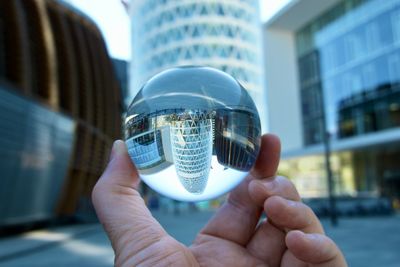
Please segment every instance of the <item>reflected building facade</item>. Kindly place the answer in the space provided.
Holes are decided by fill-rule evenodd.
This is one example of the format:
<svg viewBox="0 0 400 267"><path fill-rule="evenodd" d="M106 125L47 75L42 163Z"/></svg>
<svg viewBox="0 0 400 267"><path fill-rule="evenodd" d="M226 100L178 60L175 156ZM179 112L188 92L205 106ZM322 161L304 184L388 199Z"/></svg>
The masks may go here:
<svg viewBox="0 0 400 267"><path fill-rule="evenodd" d="M187 112L183 114L172 115L174 117L171 121L171 142L173 154L173 158L177 174L180 181L184 188L191 193L198 194L202 193L206 187L211 165L211 161L213 146L213 120L214 122L213 113L201 110L197 110Z"/></svg>
<svg viewBox="0 0 400 267"><path fill-rule="evenodd" d="M144 179L159 181L163 187L174 185L178 186L177 190L196 195L200 199L217 185L229 181L221 172L229 168L246 174L252 166L260 148L260 120L254 103L248 93L239 82L227 74L219 70L207 67L186 66L169 69L155 76L148 81L136 96L128 108L125 124L125 138L131 158L136 164ZM207 184L213 184L212 188L207 188Z"/></svg>
<svg viewBox="0 0 400 267"><path fill-rule="evenodd" d="M134 117L130 117L126 118L125 136L133 138L126 140L129 154L138 169L144 174L152 174L162 170L170 166L173 162L169 140L169 124L165 123L168 117L164 112L158 112L156 113Z"/></svg>
<svg viewBox="0 0 400 267"><path fill-rule="evenodd" d="M239 170L247 171L251 169L255 162L257 154L255 152L260 145L258 138L260 135L260 129L254 124L257 120L254 114L245 111L237 110L234 111L221 109L216 112L215 135L215 149L218 161L221 165Z"/></svg>
<svg viewBox="0 0 400 267"><path fill-rule="evenodd" d="M213 110L185 109L169 109L142 116L127 117L125 131L127 145L129 154L139 171L144 175L157 173L173 165L182 186L189 192L193 194L202 194L206 187L213 157L216 157L219 164L225 167L241 171L249 171L254 163L260 147L260 129L258 116L246 111L226 109Z"/></svg>
<svg viewBox="0 0 400 267"><path fill-rule="evenodd" d="M282 170L295 178L305 194L311 196L320 196L326 194L323 159L323 136L326 129L330 133L333 153L332 158L336 193L342 195L358 195L362 194L400 198L400 167L397 163L400 155L400 0L379 1L375 0L317 1L305 1L291 2L264 26L264 33L267 65L276 63L275 68L287 70L285 81L274 79L275 71L267 69L268 96L270 101L271 130L281 135L286 149L282 152L285 159ZM277 105L284 104L287 108L283 117L287 120L286 129L280 124ZM283 57L279 62L273 54L279 54ZM290 100L281 95L292 96ZM277 89L287 87L291 89Z"/></svg>
<svg viewBox="0 0 400 267"><path fill-rule="evenodd" d="M142 133L133 140L134 144L131 144L129 152L131 156L132 156L137 168L142 169L150 169L154 166L158 165L163 162L165 162L165 158L162 146L161 132L158 130L150 130L152 131Z"/></svg>

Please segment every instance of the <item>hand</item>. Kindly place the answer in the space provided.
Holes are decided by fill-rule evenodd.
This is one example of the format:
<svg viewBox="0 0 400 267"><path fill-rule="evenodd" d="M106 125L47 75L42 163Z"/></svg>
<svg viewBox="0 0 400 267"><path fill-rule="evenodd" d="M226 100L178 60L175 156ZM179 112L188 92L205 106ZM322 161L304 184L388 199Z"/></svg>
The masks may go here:
<svg viewBox="0 0 400 267"><path fill-rule="evenodd" d="M139 183L139 176L127 153L125 142L115 141L111 154L111 158L107 168L93 190L92 198L98 217L111 241L115 254L115 266L266 266L301 267L306 266L331 267L347 266L344 257L333 241L324 235L323 229L318 219L309 207L300 202L300 196L291 182L284 177L275 177L279 161L280 147L279 139L272 135L264 135L262 139L261 152L252 171L238 187L231 192L226 202L198 235L191 247L186 247L168 235L159 223L154 219L137 190ZM263 210L269 218L259 224L259 220Z"/></svg>

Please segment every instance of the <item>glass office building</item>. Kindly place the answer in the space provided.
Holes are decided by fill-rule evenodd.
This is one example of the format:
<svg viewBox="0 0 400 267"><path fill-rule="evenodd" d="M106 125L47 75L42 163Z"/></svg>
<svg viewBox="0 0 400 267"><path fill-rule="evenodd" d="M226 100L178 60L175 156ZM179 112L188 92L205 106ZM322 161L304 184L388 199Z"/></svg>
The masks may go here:
<svg viewBox="0 0 400 267"><path fill-rule="evenodd" d="M152 76L170 67L185 65L198 65L214 67L230 74L242 83L254 100L261 114L264 114L265 101L263 95L261 49L261 35L259 17L258 0L207 1L189 0L184 1L164 0L133 0L130 9L132 20L132 42L133 46L131 72L131 93L135 95L143 84Z"/></svg>
<svg viewBox="0 0 400 267"><path fill-rule="evenodd" d="M303 0L290 5L265 26L267 34L275 34L271 30L290 32L292 40L293 56L290 60L293 65L293 77L297 78L292 85L296 88L293 96L298 103L298 108L291 113L298 123L289 130L295 132L302 138L287 151L284 147L281 171L285 174L291 176L303 194L311 197L326 196L327 192L323 139L326 130L331 136L332 152L331 160L336 194L355 196L365 195L372 196L388 196L395 200L400 198L400 106L400 0L380 0L312 1ZM283 86L277 82L272 86ZM278 101L277 97L269 101ZM308 10L303 15L302 10Z"/></svg>
<svg viewBox="0 0 400 267"><path fill-rule="evenodd" d="M342 2L317 18L296 33L296 38L304 129L304 141L306 145L322 142L323 122L323 114L326 114L326 126L335 138L344 138L400 126L400 1L396 0L379 1L375 0L353 0Z"/></svg>

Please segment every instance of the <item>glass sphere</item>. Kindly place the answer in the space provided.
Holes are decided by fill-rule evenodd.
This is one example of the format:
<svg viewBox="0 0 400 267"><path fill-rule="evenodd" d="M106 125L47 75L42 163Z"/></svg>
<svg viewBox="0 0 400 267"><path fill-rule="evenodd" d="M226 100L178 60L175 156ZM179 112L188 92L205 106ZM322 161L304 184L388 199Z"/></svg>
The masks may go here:
<svg viewBox="0 0 400 267"><path fill-rule="evenodd" d="M224 72L208 67L185 66L169 69L158 74L145 83L128 108L125 124L125 139L130 157L138 170L143 181L150 187L161 194L177 200L186 201L202 201L217 197L231 190L241 182L252 167L259 153L261 137L260 119L254 103L248 93L239 82Z"/></svg>

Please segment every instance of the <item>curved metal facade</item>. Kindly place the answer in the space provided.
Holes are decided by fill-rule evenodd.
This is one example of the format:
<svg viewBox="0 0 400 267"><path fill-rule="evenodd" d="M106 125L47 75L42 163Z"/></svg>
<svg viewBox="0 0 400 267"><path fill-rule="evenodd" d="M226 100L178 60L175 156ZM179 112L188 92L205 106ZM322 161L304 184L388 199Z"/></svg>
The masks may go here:
<svg viewBox="0 0 400 267"><path fill-rule="evenodd" d="M50 202L57 206L51 212L66 215L74 214L78 210L82 212L91 212L90 197L92 188L104 168L112 142L121 136L121 97L118 83L101 33L93 21L66 4L52 0L14 0L12 1L0 1L0 81L5 81L21 98L33 103L41 109L50 110L55 118L66 116L70 120L74 122L74 132L67 138L60 135L41 136L38 140L52 141L68 146L67 139L73 142L72 155L67 161L68 169L64 174L65 180L59 192L54 188L41 188L33 193L32 199L39 199L41 195L46 194L50 191L54 193ZM25 176L16 177L8 173L0 178L0 188L8 177L15 182L15 186L23 184L33 177ZM43 165L43 170L50 170L65 158L56 154L54 160ZM12 135L9 135L1 139L15 145L9 147L13 153L20 153ZM7 132L13 125L19 123L18 118L7 124L0 123L0 132ZM20 216L24 215L31 199L27 199L20 209ZM16 166L14 172L27 174L23 166ZM53 123L61 128L65 123L59 120ZM0 155L6 151L6 146L0 146ZM0 113L5 110L0 107ZM33 128L36 122L32 120ZM29 131L23 134L30 135ZM39 215L41 211L35 210ZM11 185L9 190L14 190ZM20 201L19 199L9 201Z"/></svg>
<svg viewBox="0 0 400 267"><path fill-rule="evenodd" d="M132 25L133 54L131 72L132 77L131 92L135 93L145 81L155 74L167 68L180 65L202 65L214 67L230 74L242 83L249 91L253 98L262 101L262 76L259 17L257 0L225 0L221 1L203 0L183 0L179 1L157 0L134 0L131 7ZM257 107L263 106L263 102L257 103Z"/></svg>

